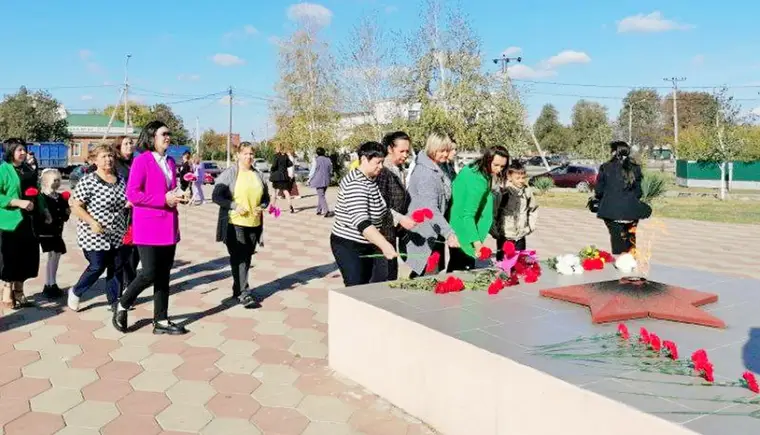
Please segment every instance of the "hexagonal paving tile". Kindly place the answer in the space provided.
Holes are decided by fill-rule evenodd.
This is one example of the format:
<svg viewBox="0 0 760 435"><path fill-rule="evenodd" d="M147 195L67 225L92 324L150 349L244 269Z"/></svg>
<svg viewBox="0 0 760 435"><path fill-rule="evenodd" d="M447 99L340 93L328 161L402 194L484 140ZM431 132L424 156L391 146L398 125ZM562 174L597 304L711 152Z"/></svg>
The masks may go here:
<svg viewBox="0 0 760 435"><path fill-rule="evenodd" d="M123 346L109 353L110 357L115 361L134 362L138 362L148 357L151 353L147 346ZM144 334L135 334L138 335L146 335Z"/></svg>
<svg viewBox="0 0 760 435"><path fill-rule="evenodd" d="M80 389L87 385L92 383L99 379L97 372L91 369L77 369L67 368L67 369L52 375L50 379L54 387Z"/></svg>
<svg viewBox="0 0 760 435"><path fill-rule="evenodd" d="M27 399L6 397L0 396L0 429L6 424L29 412L30 410L29 404Z"/></svg>
<svg viewBox="0 0 760 435"><path fill-rule="evenodd" d="M173 404L158 414L156 418L158 422L164 430L168 430L190 432L198 432L212 420L213 416L202 406L178 404Z"/></svg>
<svg viewBox="0 0 760 435"><path fill-rule="evenodd" d="M252 393L252 397L258 401L262 406L277 407L296 407L302 399L303 395L300 390L290 385L270 384L263 384Z"/></svg>
<svg viewBox="0 0 760 435"><path fill-rule="evenodd" d="M22 373L24 377L44 378L48 379L56 375L70 370L66 363L60 360L46 359L41 359L25 366L22 369Z"/></svg>
<svg viewBox="0 0 760 435"><path fill-rule="evenodd" d="M214 364L223 372L228 373L246 374L250 375L260 364L254 357L242 355L225 355Z"/></svg>
<svg viewBox="0 0 760 435"><path fill-rule="evenodd" d="M261 322L253 329L256 333L264 335L284 335L289 331L290 327L284 323L276 322Z"/></svg>
<svg viewBox="0 0 760 435"><path fill-rule="evenodd" d="M273 349L267 348L263 348L254 353L254 357L262 363L265 364L270 364L289 365L296 358L293 354L287 351L283 350Z"/></svg>
<svg viewBox="0 0 760 435"><path fill-rule="evenodd" d="M181 380L166 391L166 394L174 404L179 403L191 405L203 405L217 393L207 382L195 381L189 381Z"/></svg>
<svg viewBox="0 0 760 435"><path fill-rule="evenodd" d="M57 414L62 414L77 405L83 401L82 394L77 390L54 387L30 399L30 409L35 412Z"/></svg>
<svg viewBox="0 0 760 435"><path fill-rule="evenodd" d="M0 366L5 367L20 368L39 360L40 356L38 352L32 351L13 350L6 353L0 359Z"/></svg>
<svg viewBox="0 0 760 435"><path fill-rule="evenodd" d="M52 339L66 333L69 329L67 326L46 324L32 331L31 335L35 337L42 338Z"/></svg>
<svg viewBox="0 0 760 435"><path fill-rule="evenodd" d="M196 334L192 337L186 340L186 345L194 347L199 347L218 348L226 339L222 336L217 334L203 333L201 334Z"/></svg>
<svg viewBox="0 0 760 435"><path fill-rule="evenodd" d="M192 361L187 361L173 371L173 372L179 379L199 381L209 381L217 376L221 371L214 365L214 361L206 360L190 360Z"/></svg>
<svg viewBox="0 0 760 435"><path fill-rule="evenodd" d="M179 381L172 373L164 372L147 371L141 373L130 380L133 389L139 391L163 392L169 389L173 385Z"/></svg>
<svg viewBox="0 0 760 435"><path fill-rule="evenodd" d="M113 361L98 368L97 371L98 375L103 379L108 379L129 381L143 371L143 367L134 362L117 361Z"/></svg>
<svg viewBox="0 0 760 435"><path fill-rule="evenodd" d="M149 371L170 372L181 365L184 361L179 355L173 354L165 354L157 353L159 354L154 354L143 360L140 363L144 369Z"/></svg>
<svg viewBox="0 0 760 435"><path fill-rule="evenodd" d="M260 381L253 377L248 375L229 373L221 373L211 381L211 384L216 391L222 394L250 394L261 385Z"/></svg>
<svg viewBox="0 0 760 435"><path fill-rule="evenodd" d="M47 357L65 360L69 360L78 355L83 354L82 349L78 345L53 343L47 346L46 346L39 350L40 353L43 358Z"/></svg>
<svg viewBox="0 0 760 435"><path fill-rule="evenodd" d="M101 353L84 353L84 354L76 356L67 362L70 368L87 369L96 369L113 361L107 353L99 354Z"/></svg>
<svg viewBox="0 0 760 435"><path fill-rule="evenodd" d="M53 434L65 427L62 416L48 413L36 412L29 412L7 424L4 428L6 435L27 434L44 435Z"/></svg>
<svg viewBox="0 0 760 435"><path fill-rule="evenodd" d="M161 433L161 428L153 416L147 415L123 415L118 417L106 425L101 431L103 435L156 435Z"/></svg>
<svg viewBox="0 0 760 435"><path fill-rule="evenodd" d="M20 378L3 386L0 390L0 397L15 398L27 400L51 388L51 385L49 381L45 379L29 378Z"/></svg>
<svg viewBox="0 0 760 435"><path fill-rule="evenodd" d="M52 337L38 336L33 335L25 340L17 342L14 346L16 350L24 350L39 351L45 347L54 345L55 343Z"/></svg>
<svg viewBox="0 0 760 435"><path fill-rule="evenodd" d="M343 423L347 422L355 408L346 404L334 397L318 396L310 395L303 398L298 407L301 412L312 421Z"/></svg>
<svg viewBox="0 0 760 435"><path fill-rule="evenodd" d="M228 339L218 348L221 352L227 355L239 355L250 356L261 347L252 341L236 340Z"/></svg>
<svg viewBox="0 0 760 435"><path fill-rule="evenodd" d="M128 381L108 379L100 379L95 382L86 386L82 390L82 394L85 400L89 400L114 403L126 396L133 391L131 386Z"/></svg>
<svg viewBox="0 0 760 435"><path fill-rule="evenodd" d="M128 334L119 339L123 347L146 347L150 346L154 343L159 340L158 336L152 334L138 333Z"/></svg>
<svg viewBox="0 0 760 435"><path fill-rule="evenodd" d="M292 339L283 335L260 335L256 337L256 342L261 348L272 349L284 350L288 350L294 342Z"/></svg>
<svg viewBox="0 0 760 435"><path fill-rule="evenodd" d="M213 420L201 431L201 435L260 435L261 433L258 428L245 419L236 419L218 418Z"/></svg>
<svg viewBox="0 0 760 435"><path fill-rule="evenodd" d="M137 391L133 391L116 403L117 407L123 415L146 415L155 416L168 407L171 403L164 393Z"/></svg>
<svg viewBox="0 0 760 435"><path fill-rule="evenodd" d="M317 342L295 342L289 350L298 357L317 358L326 358L328 353L328 348L325 344Z"/></svg>
<svg viewBox="0 0 760 435"><path fill-rule="evenodd" d="M206 408L218 417L231 418L248 419L252 417L260 407L259 403L249 395L235 394L217 394L206 404Z"/></svg>
<svg viewBox="0 0 760 435"><path fill-rule="evenodd" d="M265 433L275 432L284 435L298 435L302 433L309 423L308 419L296 409L289 408L269 407L263 407L252 417L252 421Z"/></svg>
<svg viewBox="0 0 760 435"><path fill-rule="evenodd" d="M118 417L119 413L115 405L111 403L91 401L85 401L64 414L64 419L67 425L95 429L100 429L108 423Z"/></svg>
<svg viewBox="0 0 760 435"><path fill-rule="evenodd" d="M294 385L306 394L324 396L337 396L349 390L348 386L340 381L334 376L330 374L307 374L299 377Z"/></svg>
<svg viewBox="0 0 760 435"><path fill-rule="evenodd" d="M73 426L66 426L61 430L55 433L55 435L99 435L101 434L100 430L90 428L86 428Z"/></svg>
<svg viewBox="0 0 760 435"><path fill-rule="evenodd" d="M311 422L301 435L354 435L355 431L348 425L344 423L318 422Z"/></svg>
<svg viewBox="0 0 760 435"><path fill-rule="evenodd" d="M326 335L326 334L317 330L309 328L291 328L286 334L286 336L292 339L296 342L308 342L319 343Z"/></svg>
<svg viewBox="0 0 760 435"><path fill-rule="evenodd" d="M21 376L21 370L18 368L12 368L4 367L0 372L0 386L5 385L8 383L20 378Z"/></svg>
<svg viewBox="0 0 760 435"><path fill-rule="evenodd" d="M253 377L254 377L263 383L272 384L291 384L296 381L301 374L289 366L273 364L261 364L253 373Z"/></svg>
<svg viewBox="0 0 760 435"><path fill-rule="evenodd" d="M174 354L178 355L182 353L190 347L184 342L184 336L181 342L177 339L162 339L153 344L149 347L151 351L155 354Z"/></svg>

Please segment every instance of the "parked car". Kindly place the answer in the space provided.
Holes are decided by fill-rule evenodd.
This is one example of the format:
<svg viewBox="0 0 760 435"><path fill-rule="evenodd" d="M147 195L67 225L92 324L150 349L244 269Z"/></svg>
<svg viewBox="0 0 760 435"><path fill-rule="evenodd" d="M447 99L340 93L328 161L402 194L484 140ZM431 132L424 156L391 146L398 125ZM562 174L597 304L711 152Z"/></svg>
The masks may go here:
<svg viewBox="0 0 760 435"><path fill-rule="evenodd" d="M587 192L595 187L598 173L597 169L590 167L574 165L563 165L541 174L535 176L531 178L529 184L533 186L535 179L543 177L547 177L553 180L556 187L575 188L582 192Z"/></svg>
<svg viewBox="0 0 760 435"><path fill-rule="evenodd" d="M213 185L215 184L215 178L209 173L205 173L204 176L204 184L208 184Z"/></svg>
<svg viewBox="0 0 760 435"><path fill-rule="evenodd" d="M204 161L200 163L203 167L205 173L210 175L215 179L222 171L220 167L219 167L217 163L209 161Z"/></svg>

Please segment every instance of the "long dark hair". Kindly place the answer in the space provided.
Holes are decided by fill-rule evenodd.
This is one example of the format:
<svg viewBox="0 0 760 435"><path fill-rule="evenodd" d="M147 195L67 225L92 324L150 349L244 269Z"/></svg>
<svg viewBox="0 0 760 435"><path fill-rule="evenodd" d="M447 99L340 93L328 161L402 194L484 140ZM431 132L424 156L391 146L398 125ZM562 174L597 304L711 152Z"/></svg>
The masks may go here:
<svg viewBox="0 0 760 435"><path fill-rule="evenodd" d="M169 127L163 122L158 120L154 120L145 125L142 130L137 140L136 147L142 151L155 151L155 135L158 130L163 127Z"/></svg>
<svg viewBox="0 0 760 435"><path fill-rule="evenodd" d="M26 142L20 138L8 138L3 144L3 150L4 154L3 156L3 160L8 163L13 163L15 152L19 147L23 147L26 151L27 147Z"/></svg>
<svg viewBox="0 0 760 435"><path fill-rule="evenodd" d="M492 183L493 175L496 175L497 179L501 180L505 178L507 169L510 164L510 155L508 150L503 146L498 145L496 146L492 146L486 149L481 157L472 164L489 182L489 186ZM500 174L493 174L491 172L491 167L493 160L497 155L506 159L506 163L504 168Z"/></svg>
<svg viewBox="0 0 760 435"><path fill-rule="evenodd" d="M634 167L639 165L630 157L631 151L629 144L623 141L614 141L610 143L610 147L612 155L610 162L618 162L620 163L626 188L630 189L635 182L636 175L635 172Z"/></svg>

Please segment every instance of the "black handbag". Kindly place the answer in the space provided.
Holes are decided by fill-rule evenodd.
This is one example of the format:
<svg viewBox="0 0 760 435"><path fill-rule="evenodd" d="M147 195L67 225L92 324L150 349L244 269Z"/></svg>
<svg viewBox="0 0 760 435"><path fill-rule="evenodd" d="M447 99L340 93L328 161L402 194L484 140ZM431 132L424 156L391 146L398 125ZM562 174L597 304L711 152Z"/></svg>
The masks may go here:
<svg viewBox="0 0 760 435"><path fill-rule="evenodd" d="M590 212L595 213L597 213L599 208L599 200L595 197L589 197L588 201L586 206Z"/></svg>
<svg viewBox="0 0 760 435"><path fill-rule="evenodd" d="M652 214L652 210L651 206L646 203L640 201L639 206L639 219L646 219L650 218Z"/></svg>

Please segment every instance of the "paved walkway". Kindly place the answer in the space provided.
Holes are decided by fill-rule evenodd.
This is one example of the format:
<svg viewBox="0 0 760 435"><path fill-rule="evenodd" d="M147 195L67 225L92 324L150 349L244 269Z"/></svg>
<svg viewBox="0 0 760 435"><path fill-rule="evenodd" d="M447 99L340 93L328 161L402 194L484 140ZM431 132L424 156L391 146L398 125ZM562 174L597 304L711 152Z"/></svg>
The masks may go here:
<svg viewBox="0 0 760 435"><path fill-rule="evenodd" d="M327 289L341 284L327 244L331 221L314 215L315 197L307 197L297 202L302 211L294 215L285 213L278 219L266 219L265 246L255 257L252 283L264 297L262 309L248 310L220 302L232 294L225 247L213 241L217 209L213 204L184 209L181 221L183 236L172 278L171 316L188 323L189 334L182 337L154 337L149 326L153 307L146 293L135 311L130 312L130 324L136 323L140 330L124 336L112 329L101 285L83 300L81 313L72 313L57 303L43 302L40 308L3 313L0 324L0 434L49 435L196 433L208 434L333 435L349 434L408 435L432 433L425 425L327 368ZM751 248L760 245L760 227L673 221L665 221L668 233L655 239L653 261L755 276L759 275ZM607 246L604 226L587 212L543 209L539 219L540 230L528 244L543 256L575 251L589 242ZM65 232L70 251L61 261L59 283L64 289L73 284L86 264L75 243L72 223ZM43 281L37 279L27 284L29 294L39 291ZM654 224L642 227L643 238Z"/></svg>

